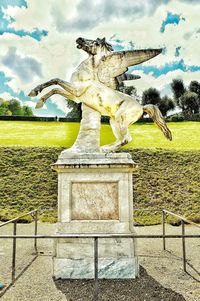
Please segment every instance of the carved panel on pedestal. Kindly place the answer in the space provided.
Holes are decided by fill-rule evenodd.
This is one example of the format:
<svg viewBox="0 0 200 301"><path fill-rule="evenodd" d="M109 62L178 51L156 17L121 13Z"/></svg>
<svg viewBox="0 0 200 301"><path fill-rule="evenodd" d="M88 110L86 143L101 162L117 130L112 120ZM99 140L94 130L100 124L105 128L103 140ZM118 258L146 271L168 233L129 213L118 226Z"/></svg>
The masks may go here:
<svg viewBox="0 0 200 301"><path fill-rule="evenodd" d="M119 220L119 212L118 189L118 182L73 182L72 185L72 195L71 193L72 199L71 198L72 206L72 214L71 216L72 220Z"/></svg>

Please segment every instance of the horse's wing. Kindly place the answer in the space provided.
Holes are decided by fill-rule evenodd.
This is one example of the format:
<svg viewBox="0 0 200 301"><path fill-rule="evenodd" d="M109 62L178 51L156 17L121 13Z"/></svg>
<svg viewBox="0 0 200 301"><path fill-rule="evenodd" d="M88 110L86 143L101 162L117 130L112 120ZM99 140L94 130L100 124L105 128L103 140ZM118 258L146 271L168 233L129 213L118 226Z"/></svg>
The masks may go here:
<svg viewBox="0 0 200 301"><path fill-rule="evenodd" d="M102 57L99 64L98 69L98 77L100 81L109 87L116 89L117 85L116 81L114 79L128 70L128 67L142 63L156 56L162 52L162 49L149 49L145 50L132 50L126 51L114 52Z"/></svg>

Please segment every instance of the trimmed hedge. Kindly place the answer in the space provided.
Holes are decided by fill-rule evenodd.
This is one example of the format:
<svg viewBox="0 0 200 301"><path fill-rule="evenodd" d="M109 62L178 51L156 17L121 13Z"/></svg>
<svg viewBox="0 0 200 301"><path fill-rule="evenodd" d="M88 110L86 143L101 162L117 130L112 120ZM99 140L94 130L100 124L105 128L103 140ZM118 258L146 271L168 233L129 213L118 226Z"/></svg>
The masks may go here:
<svg viewBox="0 0 200 301"><path fill-rule="evenodd" d="M134 208L165 208L185 216L195 222L200 222L200 153L196 151L190 151L186 152L180 151L137 149L130 151L129 152L139 167L133 175ZM40 215L40 219L44 221L52 222L56 221L57 209L57 176L56 172L51 170L51 164L55 162L62 149L63 148L39 147L0 147L0 220L6 220L39 207L48 210ZM144 225L161 223L161 213L157 214L148 212L135 212L135 222Z"/></svg>

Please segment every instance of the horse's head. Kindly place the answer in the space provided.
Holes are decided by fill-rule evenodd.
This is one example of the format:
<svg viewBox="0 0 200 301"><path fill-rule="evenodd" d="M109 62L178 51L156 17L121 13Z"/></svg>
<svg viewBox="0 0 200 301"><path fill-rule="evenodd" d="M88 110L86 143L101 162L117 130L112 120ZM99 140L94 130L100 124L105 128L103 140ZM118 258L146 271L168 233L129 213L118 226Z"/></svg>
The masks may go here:
<svg viewBox="0 0 200 301"><path fill-rule="evenodd" d="M77 46L78 49L82 49L88 53L88 54L95 55L101 52L109 52L113 51L111 44L107 43L104 37L103 39L97 38L96 40L92 40L86 39L80 37L76 40Z"/></svg>

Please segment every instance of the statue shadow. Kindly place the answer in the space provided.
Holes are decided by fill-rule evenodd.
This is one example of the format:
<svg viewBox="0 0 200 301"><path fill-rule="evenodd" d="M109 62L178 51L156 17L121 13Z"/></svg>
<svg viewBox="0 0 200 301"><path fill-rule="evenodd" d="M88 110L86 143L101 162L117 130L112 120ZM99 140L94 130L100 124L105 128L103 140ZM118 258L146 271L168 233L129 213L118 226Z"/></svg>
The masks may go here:
<svg viewBox="0 0 200 301"><path fill-rule="evenodd" d="M99 280L99 301L162 301L185 301L183 296L168 288L163 287L163 286L147 273L145 269L140 265L140 277L136 279L118 280L109 280L105 279ZM66 297L67 301L94 301L94 280L84 280L54 279L54 282L58 290L60 290Z"/></svg>

